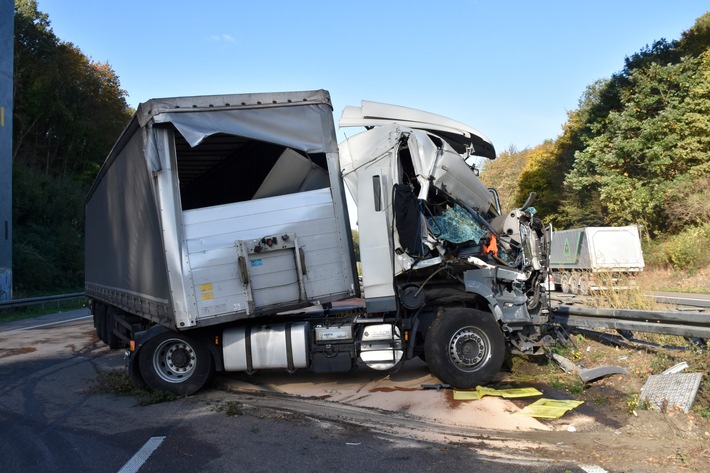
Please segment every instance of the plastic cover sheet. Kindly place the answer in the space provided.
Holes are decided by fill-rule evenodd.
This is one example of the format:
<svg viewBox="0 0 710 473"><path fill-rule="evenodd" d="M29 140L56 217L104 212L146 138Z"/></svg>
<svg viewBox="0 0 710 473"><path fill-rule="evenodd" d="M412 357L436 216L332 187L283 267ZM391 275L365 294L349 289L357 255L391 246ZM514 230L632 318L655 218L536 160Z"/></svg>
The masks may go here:
<svg viewBox="0 0 710 473"><path fill-rule="evenodd" d="M431 233L438 238L456 244L458 244L470 241L477 243L487 234L488 230L474 220L468 212L457 204L448 209L441 215L428 218L427 222Z"/></svg>

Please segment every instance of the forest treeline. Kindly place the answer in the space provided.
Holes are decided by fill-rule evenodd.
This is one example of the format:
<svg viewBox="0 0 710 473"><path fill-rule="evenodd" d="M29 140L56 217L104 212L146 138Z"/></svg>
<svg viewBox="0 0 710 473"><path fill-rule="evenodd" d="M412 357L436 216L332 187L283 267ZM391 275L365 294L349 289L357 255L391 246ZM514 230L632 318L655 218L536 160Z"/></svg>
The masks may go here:
<svg viewBox="0 0 710 473"><path fill-rule="evenodd" d="M95 62L85 56L77 46L60 40L53 32L47 15L39 11L35 0L15 0L13 148L13 272L14 298L45 293L83 290L84 260L84 199L89 187L117 137L129 121L131 113L126 101L126 92L120 88L119 79L108 63Z"/></svg>
<svg viewBox="0 0 710 473"><path fill-rule="evenodd" d="M521 205L531 191L537 192L536 209L541 217L557 229L591 226L639 225L645 238L648 263L668 263L678 269L692 269L710 264L710 168L710 12L697 19L693 26L674 41L660 40L625 58L623 69L609 78L589 85L579 101L578 108L570 112L559 136L530 149L505 151L495 160L485 164L481 176L487 185L497 187L507 209Z"/></svg>
<svg viewBox="0 0 710 473"><path fill-rule="evenodd" d="M531 190L539 195L535 204L540 216L558 228L594 225L640 224L648 240L664 246L660 252L669 263L681 266L698 256L690 253L690 246L710 258L710 148L710 12L675 41L659 40L626 58L624 68L610 78L590 85L581 97L578 109L569 112L560 136L531 149L506 151L484 167L481 177L488 184L498 188L506 209L520 204ZM76 290L83 288L84 196L112 145L132 115L118 77L109 64L88 59L77 46L55 37L48 16L39 11L35 0L15 0L15 53L13 135L13 271L15 297Z"/></svg>

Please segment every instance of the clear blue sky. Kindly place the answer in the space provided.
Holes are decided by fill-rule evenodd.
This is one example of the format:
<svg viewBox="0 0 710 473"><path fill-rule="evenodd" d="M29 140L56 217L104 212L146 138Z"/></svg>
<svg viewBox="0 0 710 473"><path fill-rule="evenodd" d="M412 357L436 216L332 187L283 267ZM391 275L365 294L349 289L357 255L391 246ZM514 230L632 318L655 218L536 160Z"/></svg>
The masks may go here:
<svg viewBox="0 0 710 473"><path fill-rule="evenodd" d="M386 0L330 1L152 0L110 2L95 0L38 0L39 10L48 13L54 32L61 40L73 43L95 61L109 61L118 76L132 106L154 97L318 89L329 89L333 100L336 124L345 105L357 105L363 99L403 105L430 111L464 122L488 135L499 153L512 145L522 150L558 136L569 111L575 109L587 85L621 70L626 58L659 38L676 39L710 8L708 0L493 1L475 0L404 1Z"/></svg>

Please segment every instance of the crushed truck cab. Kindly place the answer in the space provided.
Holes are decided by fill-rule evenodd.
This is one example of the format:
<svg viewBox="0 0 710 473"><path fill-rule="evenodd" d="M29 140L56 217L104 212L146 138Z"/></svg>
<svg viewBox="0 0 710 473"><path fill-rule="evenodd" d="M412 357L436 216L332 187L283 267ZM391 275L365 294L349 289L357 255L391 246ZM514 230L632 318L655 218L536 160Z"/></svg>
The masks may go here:
<svg viewBox="0 0 710 473"><path fill-rule="evenodd" d="M367 312L393 314L414 336L409 351L426 359L435 375L450 384L469 387L488 381L500 367L506 346L519 353L535 353L546 340L539 330L546 315L542 285L546 278L546 233L529 205L501 215L495 193L486 188L469 162L473 156L495 158L493 144L478 131L458 122L408 108L363 101L361 108L346 107L340 126L366 126L367 130L340 143L340 155L345 183L357 204L363 289Z"/></svg>

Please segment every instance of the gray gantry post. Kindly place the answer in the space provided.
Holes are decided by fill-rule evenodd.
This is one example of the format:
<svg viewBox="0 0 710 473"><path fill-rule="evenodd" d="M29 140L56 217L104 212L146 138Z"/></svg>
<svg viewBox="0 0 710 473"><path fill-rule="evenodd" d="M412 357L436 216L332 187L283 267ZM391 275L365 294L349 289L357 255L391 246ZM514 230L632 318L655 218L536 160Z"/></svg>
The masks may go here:
<svg viewBox="0 0 710 473"><path fill-rule="evenodd" d="M14 35L14 0L0 0L0 301L12 299L12 135L13 89Z"/></svg>

